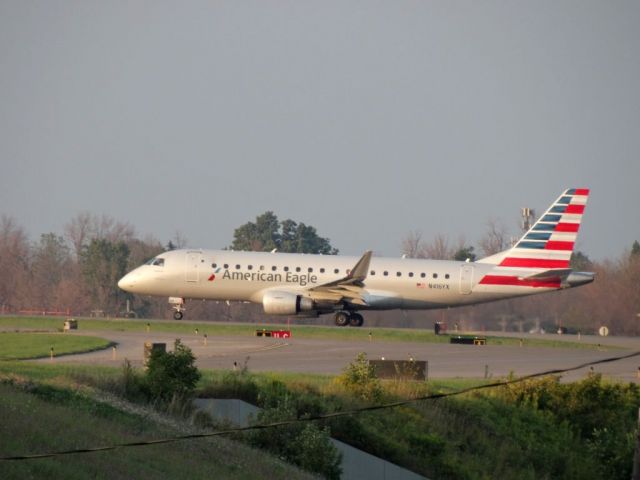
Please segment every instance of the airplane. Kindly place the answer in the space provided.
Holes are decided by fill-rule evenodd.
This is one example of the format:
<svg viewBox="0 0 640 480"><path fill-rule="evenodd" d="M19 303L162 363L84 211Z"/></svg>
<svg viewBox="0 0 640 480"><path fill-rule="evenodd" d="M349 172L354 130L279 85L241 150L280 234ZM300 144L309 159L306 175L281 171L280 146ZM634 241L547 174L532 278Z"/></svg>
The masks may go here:
<svg viewBox="0 0 640 480"><path fill-rule="evenodd" d="M407 310L436 309L476 304L575 287L594 281L594 272L574 272L570 267L571 257L589 193L587 188L572 188L564 191L527 232L509 249L476 261L460 261L374 257L369 249L360 258L348 256L219 250L183 249L164 252L124 276L118 283L119 288L131 293L158 296L168 296L176 320L182 319L186 301L194 299L253 302L263 306L265 314L274 315L316 317L323 314L333 314L336 326L363 326L363 317L358 311L402 309Z"/></svg>

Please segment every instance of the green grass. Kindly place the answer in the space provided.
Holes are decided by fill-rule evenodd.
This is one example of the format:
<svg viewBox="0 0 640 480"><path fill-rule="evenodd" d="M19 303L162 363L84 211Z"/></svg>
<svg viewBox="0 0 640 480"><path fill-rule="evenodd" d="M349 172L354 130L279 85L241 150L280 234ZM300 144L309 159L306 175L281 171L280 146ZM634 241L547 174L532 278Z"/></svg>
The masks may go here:
<svg viewBox="0 0 640 480"><path fill-rule="evenodd" d="M153 320L131 320L117 319L111 320L103 319L85 318L79 320L79 330L105 330L129 332L144 332L149 328L151 332L193 334L196 328L200 334L238 336L254 335L257 329L287 328L286 324L232 324L208 322L197 322ZM432 330L422 329L362 328L345 328L291 324L292 333L296 338L327 339L339 341L368 341L370 331L373 340L424 343L449 343L449 335L435 335ZM0 317L0 329L11 329L51 330L56 331L61 330L63 321L59 318L41 317L7 317ZM524 336L524 346L563 348L596 349L598 345L582 342L529 338ZM520 339L511 337L487 336L488 345L519 346Z"/></svg>
<svg viewBox="0 0 640 480"><path fill-rule="evenodd" d="M170 444L118 449L110 451L19 461L0 461L2 479L45 478L88 479L118 479L141 478L149 479L180 478L200 479L217 478L233 479L274 478L307 478L311 477L263 453L221 438L175 442ZM31 386L27 389L5 382L0 385L0 457L118 444L168 437L182 433L170 427L158 425L150 419L124 412L67 389L42 385Z"/></svg>
<svg viewBox="0 0 640 480"><path fill-rule="evenodd" d="M313 388L319 391L330 391L331 387L338 375L332 374L322 374L291 372L252 372L251 376L262 385L271 382L281 382L287 384L290 388L299 389ZM407 382L392 380L382 380L382 384L389 390L396 392L404 386L410 386L414 397L417 394L425 395L430 392L440 392L445 393L458 391L496 381L493 379L489 380L473 378L452 378L448 379L433 379L426 382ZM204 386L216 383L222 383L229 374L229 370L200 369L202 375L199 385Z"/></svg>
<svg viewBox="0 0 640 480"><path fill-rule="evenodd" d="M98 337L74 335L70 334L30 333L20 333L6 332L0 334L0 360L32 359L50 356L51 350L53 347L54 356L92 351L106 348L112 344L109 341Z"/></svg>
<svg viewBox="0 0 640 480"><path fill-rule="evenodd" d="M118 367L114 367L95 365L86 365L59 363L50 363L15 361L4 361L0 363L0 379L3 377L12 377L16 376L39 382L50 382L59 383L58 380L63 379L71 379L75 377L84 377L89 376L97 379L104 378L115 378L123 371Z"/></svg>
<svg viewBox="0 0 640 480"><path fill-rule="evenodd" d="M17 376L40 382L49 382L60 383L60 379L68 379L92 377L96 379L113 379L122 373L121 367L94 365L64 364L15 361L0 362L0 376ZM329 386L335 379L337 375L290 372L258 372L250 374L264 382L277 381L296 386L307 386L321 390ZM486 380L475 379L453 378L455 379L434 379L424 384L429 385L432 391L450 392L486 383ZM221 382L225 376L229 374L229 370L200 369L202 376L198 386Z"/></svg>
<svg viewBox="0 0 640 480"><path fill-rule="evenodd" d="M353 445L432 478L480 479L493 478L626 478L631 459L639 391L636 386L600 381L597 375L574 384L560 384L549 378L435 401L423 401L408 406L344 417L320 423L330 426L335 436ZM5 455L26 449L69 448L81 441L89 445L170 435L169 431L138 424L137 420L65 394L52 394L45 388L13 402L15 392L0 389L0 418L10 419L5 423L0 422L0 454ZM227 370L204 370L199 386L202 395L244 397L261 404L275 405L285 398L294 405L299 415L346 410L366 405L366 401L355 397L331 375L291 373L234 373ZM45 470L9 470L8 478L40 477L50 473L53 478L74 478L75 472L88 472L86 476L106 477L110 462L115 462L113 478L119 478L129 467L134 477L155 478L149 471L139 469L154 464L167 478L186 476L164 461L182 463L174 450L195 458L200 465L206 449L200 442L171 445L171 451L143 448L139 457L125 450L120 454L90 454L85 458L97 458L97 468L79 457L68 457L55 464L37 460L47 466ZM15 378L24 378L55 389L101 384L100 379L115 379L122 372L121 368L8 361L0 363L0 386ZM477 379L441 379L428 382L382 382L385 401L420 396L429 393L454 391L484 383ZM229 473L224 465L208 471L221 478L253 478L239 467ZM42 438L60 431L69 432L70 438L48 442ZM190 462L184 471L191 477L202 478ZM237 464L261 465L261 461L245 457ZM607 425L593 443L594 425ZM58 408L60 402L69 408L47 413L48 408ZM78 418L82 428L69 420L62 417ZM284 478L285 474L272 473L273 478ZM114 420L117 425L102 424ZM612 452L621 452L619 460Z"/></svg>

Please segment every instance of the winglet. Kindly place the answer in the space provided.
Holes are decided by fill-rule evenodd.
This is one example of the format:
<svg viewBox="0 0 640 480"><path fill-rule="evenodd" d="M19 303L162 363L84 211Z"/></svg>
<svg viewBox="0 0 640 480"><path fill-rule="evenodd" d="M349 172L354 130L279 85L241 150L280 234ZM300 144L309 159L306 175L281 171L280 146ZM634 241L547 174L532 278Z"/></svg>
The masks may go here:
<svg viewBox="0 0 640 480"><path fill-rule="evenodd" d="M321 288L325 288L338 286L355 285L361 287L367 276L372 255L372 250L367 250L345 277L334 281L311 288L311 290L316 290Z"/></svg>
<svg viewBox="0 0 640 480"><path fill-rule="evenodd" d="M356 283L354 284L362 283L366 278L368 273L370 262L372 255L372 250L367 250L346 277L347 283Z"/></svg>

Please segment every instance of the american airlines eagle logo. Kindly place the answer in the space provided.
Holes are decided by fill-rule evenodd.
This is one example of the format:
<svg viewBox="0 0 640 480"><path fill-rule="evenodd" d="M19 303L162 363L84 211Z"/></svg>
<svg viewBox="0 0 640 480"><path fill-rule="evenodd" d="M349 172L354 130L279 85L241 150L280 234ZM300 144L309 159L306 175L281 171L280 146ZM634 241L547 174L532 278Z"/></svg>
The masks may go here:
<svg viewBox="0 0 640 480"><path fill-rule="evenodd" d="M208 277L208 281L212 282L213 281L216 279L216 272L217 274L220 270L220 267L219 267Z"/></svg>

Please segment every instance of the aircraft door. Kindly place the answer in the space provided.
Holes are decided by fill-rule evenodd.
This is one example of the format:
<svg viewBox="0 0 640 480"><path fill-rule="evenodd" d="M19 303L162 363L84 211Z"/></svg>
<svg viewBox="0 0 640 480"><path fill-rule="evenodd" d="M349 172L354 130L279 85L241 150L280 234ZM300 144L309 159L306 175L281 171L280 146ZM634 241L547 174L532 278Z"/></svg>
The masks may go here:
<svg viewBox="0 0 640 480"><path fill-rule="evenodd" d="M460 275L460 294L470 294L472 289L473 279L473 274L474 266L466 264L461 266Z"/></svg>
<svg viewBox="0 0 640 480"><path fill-rule="evenodd" d="M202 252L198 251L187 251L185 261L185 280L188 282L199 282L199 271L201 267L202 259Z"/></svg>

